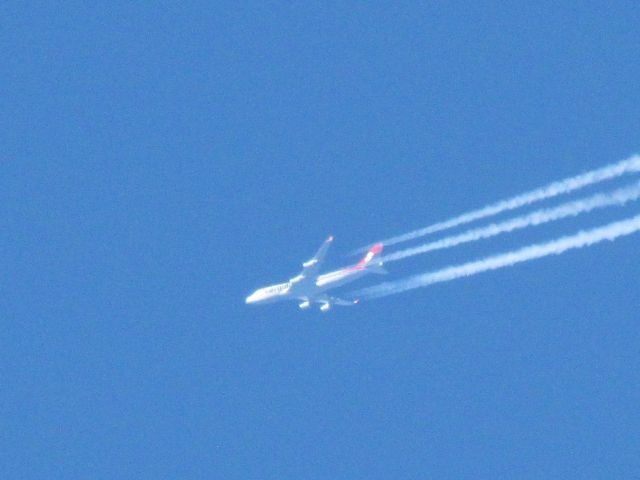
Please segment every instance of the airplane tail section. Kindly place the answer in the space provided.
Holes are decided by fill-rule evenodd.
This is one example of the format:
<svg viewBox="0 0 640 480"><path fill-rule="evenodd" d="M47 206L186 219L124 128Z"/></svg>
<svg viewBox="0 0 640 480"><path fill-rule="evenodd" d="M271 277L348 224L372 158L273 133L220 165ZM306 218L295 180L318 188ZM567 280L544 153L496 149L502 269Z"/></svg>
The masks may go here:
<svg viewBox="0 0 640 480"><path fill-rule="evenodd" d="M375 260L383 250L383 243L379 243L371 247L371 248L364 257L360 260L356 266L361 269L366 269L373 273L380 274L384 274L388 273L383 266L383 262Z"/></svg>
<svg viewBox="0 0 640 480"><path fill-rule="evenodd" d="M367 267L367 271L378 274L382 274L383 275L388 274L388 271L384 268L383 263L384 262L372 262L374 263L370 263Z"/></svg>
<svg viewBox="0 0 640 480"><path fill-rule="evenodd" d="M377 256L381 253L383 249L383 243L378 243L371 247L371 248L363 258L358 262L356 266L360 267L364 267L369 265L375 258Z"/></svg>

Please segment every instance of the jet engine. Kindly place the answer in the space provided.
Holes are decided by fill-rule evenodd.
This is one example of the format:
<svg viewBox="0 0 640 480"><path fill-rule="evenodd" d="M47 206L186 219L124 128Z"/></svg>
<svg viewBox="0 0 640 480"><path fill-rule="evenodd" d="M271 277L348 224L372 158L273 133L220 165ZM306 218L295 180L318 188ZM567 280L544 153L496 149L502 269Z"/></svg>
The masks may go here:
<svg viewBox="0 0 640 480"><path fill-rule="evenodd" d="M299 308L305 310L303 309L308 309L310 306L310 302L311 301L308 300L304 301L299 304Z"/></svg>

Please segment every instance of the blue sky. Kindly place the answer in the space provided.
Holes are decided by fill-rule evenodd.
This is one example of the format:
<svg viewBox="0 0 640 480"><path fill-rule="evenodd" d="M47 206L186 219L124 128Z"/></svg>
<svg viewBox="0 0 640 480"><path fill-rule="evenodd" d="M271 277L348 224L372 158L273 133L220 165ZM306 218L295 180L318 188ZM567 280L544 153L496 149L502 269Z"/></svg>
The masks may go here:
<svg viewBox="0 0 640 480"><path fill-rule="evenodd" d="M508 5L491 2L448 2L444 5L380 3L189 2L185 4L4 5L0 10L3 57L2 174L3 265L2 470L10 478L542 478L636 477L640 469L640 399L637 266L638 237L376 300L323 315L285 303L249 308L243 300L255 288L291 278L330 232L337 237L327 267L351 261L345 253L363 244L412 230L559 179L625 158L640 149L638 4L623 1L601 6L576 2ZM630 206L392 264L391 279L470 260L636 214L638 206Z"/></svg>

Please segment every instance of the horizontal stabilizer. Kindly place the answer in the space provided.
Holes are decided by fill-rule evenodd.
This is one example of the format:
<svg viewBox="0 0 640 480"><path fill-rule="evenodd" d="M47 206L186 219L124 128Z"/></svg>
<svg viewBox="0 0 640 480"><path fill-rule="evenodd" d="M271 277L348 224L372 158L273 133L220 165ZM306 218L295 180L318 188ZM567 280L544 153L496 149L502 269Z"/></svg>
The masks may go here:
<svg viewBox="0 0 640 480"><path fill-rule="evenodd" d="M385 268L384 269L383 262L373 262L375 263L370 263L367 267L367 271L369 271L373 273L385 275L389 273L388 272Z"/></svg>

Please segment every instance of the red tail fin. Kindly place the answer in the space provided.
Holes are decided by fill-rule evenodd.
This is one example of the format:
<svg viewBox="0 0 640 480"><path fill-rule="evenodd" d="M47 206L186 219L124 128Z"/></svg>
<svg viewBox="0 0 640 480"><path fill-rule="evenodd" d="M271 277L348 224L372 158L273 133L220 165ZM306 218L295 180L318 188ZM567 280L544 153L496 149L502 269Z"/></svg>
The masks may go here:
<svg viewBox="0 0 640 480"><path fill-rule="evenodd" d="M373 246L361 260L357 263L356 267L364 267L374 259L377 255L381 253L383 249L383 243L378 243Z"/></svg>

